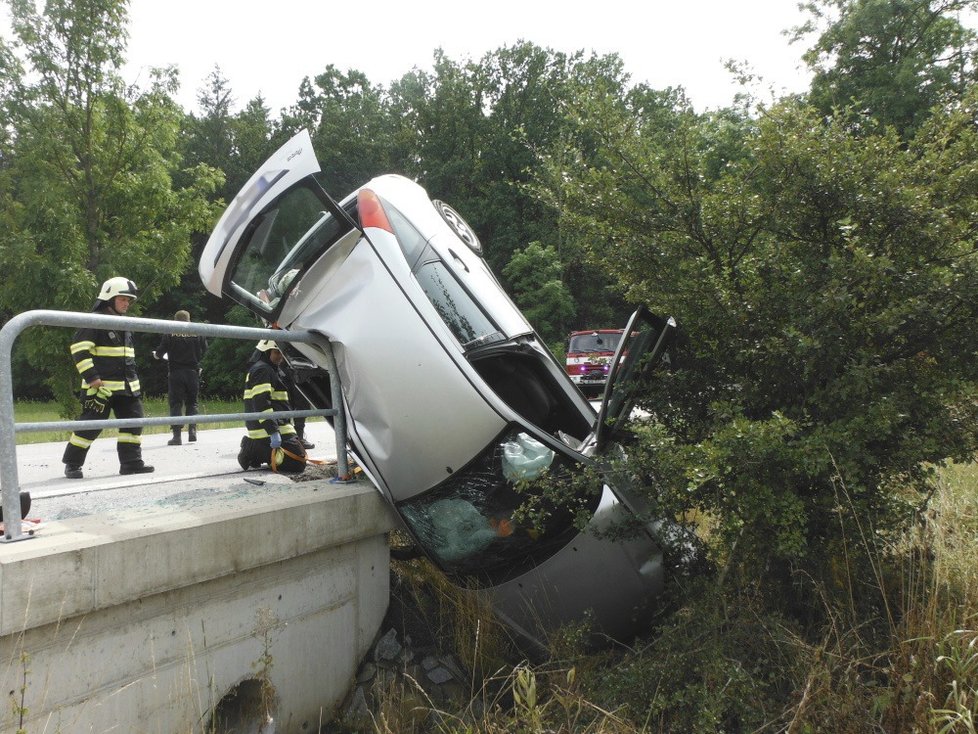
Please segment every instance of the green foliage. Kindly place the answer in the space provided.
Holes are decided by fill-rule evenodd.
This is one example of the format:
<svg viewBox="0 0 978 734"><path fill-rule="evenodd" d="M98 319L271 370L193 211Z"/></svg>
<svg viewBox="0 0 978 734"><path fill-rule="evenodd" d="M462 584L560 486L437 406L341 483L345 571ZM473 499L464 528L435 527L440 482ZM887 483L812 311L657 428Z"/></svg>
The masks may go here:
<svg viewBox="0 0 978 734"><path fill-rule="evenodd" d="M644 641L640 652L621 654L581 678L587 696L598 706L606 710L618 709L621 715L634 723L646 723L646 731L708 733L721 731L740 732L764 730L791 685L792 669L802 660L793 646L786 620L764 610L755 599L741 597L735 605L726 604L718 590L704 583L689 592L682 606L656 628L655 634Z"/></svg>
<svg viewBox="0 0 978 734"><path fill-rule="evenodd" d="M304 78L299 90L299 101L282 117L283 128L294 132L301 128L309 129L323 172L325 188L338 198L360 186L376 175L396 171L398 167L392 157L399 150L395 140L395 132L400 123L395 115L391 115L382 88L371 84L362 72L352 70L345 73L330 65L312 80Z"/></svg>
<svg viewBox="0 0 978 734"><path fill-rule="evenodd" d="M867 119L824 119L814 110L789 100L754 120L728 112L702 116L674 109L667 125L646 126L633 111L600 93L584 88L568 116L580 128L563 148L542 159L539 196L560 209L566 226L574 225L591 258L618 281L627 297L677 317L683 336L673 356L671 371L649 387L644 403L664 432L639 464L650 475L650 492L671 498L677 511L693 506L718 522L715 540L729 553L734 546L749 577L767 568L773 591L793 564L823 575L845 527L838 507L869 536L899 520L901 508L889 489L898 481L926 492L927 467L950 458L969 458L976 448L975 364L978 266L973 237L978 190L973 92L966 103L933 116L908 146Z"/></svg>
<svg viewBox="0 0 978 734"><path fill-rule="evenodd" d="M177 283L189 260L191 232L208 226L214 213L206 198L219 180L206 165L185 173L188 183L177 190L171 180L181 163L173 154L181 114L171 98L176 78L163 72L155 75L147 91L126 88L118 75L125 44L126 4L117 0L88 0L76 3L49 3L41 16L27 0L12 0L11 9L17 44L29 64L25 75L4 78L10 92L3 101L13 140L3 178L10 188L0 203L0 256L5 264L0 291L0 309L11 313L37 307L88 311L103 279L124 273L141 287L140 309ZM72 334L62 330L25 336L25 347L32 362L49 366L51 387L70 414L77 378L66 348Z"/></svg>
<svg viewBox="0 0 978 734"><path fill-rule="evenodd" d="M562 268L555 247L543 245L539 242L532 242L524 248L516 251L502 272L511 284L511 295L526 317L546 342L556 341L566 335L568 323L573 314L574 305L572 296L561 278Z"/></svg>
<svg viewBox="0 0 978 734"><path fill-rule="evenodd" d="M803 57L813 72L810 99L825 115L851 106L869 113L878 122L895 126L901 136L910 137L931 112L931 108L952 98L960 98L974 75L977 49L975 32L961 24L961 16L978 8L974 0L813 0L803 4L811 16L809 22L794 30L796 39L823 27L815 44Z"/></svg>
<svg viewBox="0 0 978 734"><path fill-rule="evenodd" d="M205 386L202 391L207 395L229 400L242 398L248 359L255 349L255 342L238 339L211 339L202 364ZM264 327L253 315L241 306L233 306L227 313L226 323L230 325L253 327Z"/></svg>

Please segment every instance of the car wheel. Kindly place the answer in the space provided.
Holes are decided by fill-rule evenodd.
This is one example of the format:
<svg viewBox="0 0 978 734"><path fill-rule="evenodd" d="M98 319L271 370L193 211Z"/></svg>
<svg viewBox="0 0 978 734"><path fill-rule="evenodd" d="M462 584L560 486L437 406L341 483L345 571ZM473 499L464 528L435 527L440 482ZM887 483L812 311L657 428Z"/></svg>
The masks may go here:
<svg viewBox="0 0 978 734"><path fill-rule="evenodd" d="M434 207L438 210L442 217L455 233L473 252L481 257L483 254L482 246L478 237L460 214L449 205L439 200L433 200Z"/></svg>

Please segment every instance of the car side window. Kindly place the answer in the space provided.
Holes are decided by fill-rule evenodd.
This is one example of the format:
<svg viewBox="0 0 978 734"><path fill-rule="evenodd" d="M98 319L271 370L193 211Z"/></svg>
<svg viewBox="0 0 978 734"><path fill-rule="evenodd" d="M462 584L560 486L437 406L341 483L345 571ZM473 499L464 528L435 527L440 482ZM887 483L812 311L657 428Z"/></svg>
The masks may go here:
<svg viewBox="0 0 978 734"><path fill-rule="evenodd" d="M426 248L426 241L413 225L394 207L388 202L384 201L384 209L395 233L398 244L402 251L409 267L413 270L418 260Z"/></svg>
<svg viewBox="0 0 978 734"><path fill-rule="evenodd" d="M422 264L414 273L423 291L438 313L461 344L466 348L491 341L500 331L489 319L477 304L465 290L445 264L440 260L430 260Z"/></svg>
<svg viewBox="0 0 978 734"><path fill-rule="evenodd" d="M287 191L257 218L245 238L246 243L231 275L234 292L247 300L250 307L269 313L274 311L299 272L321 255L323 251L350 229L347 223L339 220L323 208L323 201L312 188L302 185Z"/></svg>

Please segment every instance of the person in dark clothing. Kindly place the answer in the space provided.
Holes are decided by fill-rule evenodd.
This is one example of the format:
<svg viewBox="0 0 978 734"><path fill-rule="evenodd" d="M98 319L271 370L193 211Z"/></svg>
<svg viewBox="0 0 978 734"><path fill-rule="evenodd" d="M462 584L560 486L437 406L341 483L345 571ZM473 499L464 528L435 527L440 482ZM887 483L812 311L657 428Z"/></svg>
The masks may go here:
<svg viewBox="0 0 978 734"><path fill-rule="evenodd" d="M185 414L189 416L198 415L198 396L199 392L201 363L207 348L206 339L202 336L175 333L164 335L153 354L154 358L168 360L168 395L170 416L179 416ZM171 425L173 437L168 441L168 445L181 445L181 425ZM174 315L175 320L189 323L191 319L188 310L178 310ZM197 439L197 424L189 424L188 429L188 440L194 443Z"/></svg>
<svg viewBox="0 0 978 734"><path fill-rule="evenodd" d="M140 385L135 366L135 354L131 332L84 327L76 331L69 350L82 379L80 395L83 410L78 420L99 420L108 418L110 410L117 419L143 417ZM138 295L138 289L133 282L123 277L114 277L104 282L93 308L94 313L124 316ZM141 426L118 429L117 450L120 462L120 475L154 472L154 467L143 463L141 451ZM101 429L75 431L71 436L63 454L66 478L83 479L82 468L91 444L101 434Z"/></svg>
<svg viewBox="0 0 978 734"><path fill-rule="evenodd" d="M248 432L242 439L238 456L239 465L245 470L267 464L276 471L300 473L304 470L306 462L305 451L290 420L270 418L266 420L246 420ZM259 413L290 410L288 384L280 368L283 363L283 355L274 341L264 340L258 343L249 363L248 371L245 378L244 409L245 413Z"/></svg>

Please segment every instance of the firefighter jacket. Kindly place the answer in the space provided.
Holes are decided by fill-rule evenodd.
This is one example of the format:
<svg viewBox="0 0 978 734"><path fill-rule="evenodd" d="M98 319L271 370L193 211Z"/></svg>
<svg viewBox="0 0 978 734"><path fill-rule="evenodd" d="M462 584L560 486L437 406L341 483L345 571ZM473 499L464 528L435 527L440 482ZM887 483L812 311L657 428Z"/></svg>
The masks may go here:
<svg viewBox="0 0 978 734"><path fill-rule="evenodd" d="M245 379L244 408L246 413L291 410L287 384L279 370L262 356L251 364ZM295 429L289 420L284 418L261 420L247 420L248 437L254 440L269 438L271 434L277 431L283 436L295 434Z"/></svg>
<svg viewBox="0 0 978 734"><path fill-rule="evenodd" d="M69 349L81 378L81 388L84 393L95 393L89 386L90 381L100 378L105 386L115 393L140 397L140 385L136 369L134 348L131 332L112 329L108 330L85 327L76 331Z"/></svg>

